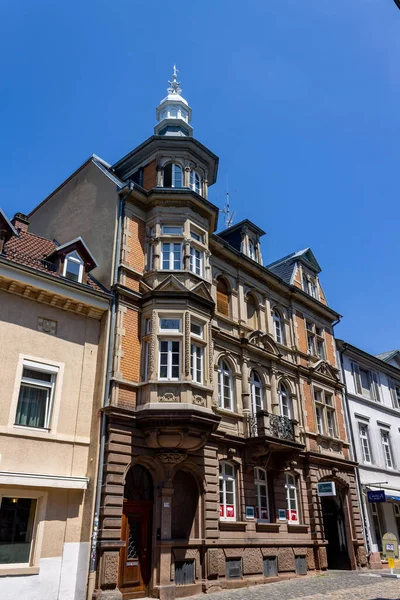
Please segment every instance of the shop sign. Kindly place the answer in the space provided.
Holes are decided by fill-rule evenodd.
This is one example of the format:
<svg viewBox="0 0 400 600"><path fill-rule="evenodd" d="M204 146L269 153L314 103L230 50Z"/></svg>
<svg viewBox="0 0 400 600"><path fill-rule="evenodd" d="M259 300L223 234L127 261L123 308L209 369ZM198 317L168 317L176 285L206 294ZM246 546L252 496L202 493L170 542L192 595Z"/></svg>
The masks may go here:
<svg viewBox="0 0 400 600"><path fill-rule="evenodd" d="M378 490L374 491L367 491L367 498L369 503L385 502L386 501L385 492L384 490Z"/></svg>
<svg viewBox="0 0 400 600"><path fill-rule="evenodd" d="M317 495L320 497L336 496L336 489L335 482L319 482L321 483L317 483Z"/></svg>

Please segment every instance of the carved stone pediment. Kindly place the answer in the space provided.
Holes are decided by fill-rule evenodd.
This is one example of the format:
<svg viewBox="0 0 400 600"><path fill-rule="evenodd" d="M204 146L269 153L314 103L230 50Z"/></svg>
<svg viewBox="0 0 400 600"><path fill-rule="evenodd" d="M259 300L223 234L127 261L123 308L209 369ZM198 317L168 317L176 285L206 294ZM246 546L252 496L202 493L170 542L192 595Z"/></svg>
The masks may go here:
<svg viewBox="0 0 400 600"><path fill-rule="evenodd" d="M275 341L270 335L260 330L252 332L245 337L247 338L249 343L256 346L261 348L278 356L281 356L282 354Z"/></svg>
<svg viewBox="0 0 400 600"><path fill-rule="evenodd" d="M207 286L204 282L201 282L191 289L193 290L190 291L206 299L211 302L215 302L214 301L211 295Z"/></svg>
<svg viewBox="0 0 400 600"><path fill-rule="evenodd" d="M188 291L186 287L173 275L169 275L166 279L159 284L153 291L183 291L187 292Z"/></svg>
<svg viewBox="0 0 400 600"><path fill-rule="evenodd" d="M339 377L337 369L331 366L328 362L324 361L319 361L312 369L313 372L322 374L336 381L339 381Z"/></svg>

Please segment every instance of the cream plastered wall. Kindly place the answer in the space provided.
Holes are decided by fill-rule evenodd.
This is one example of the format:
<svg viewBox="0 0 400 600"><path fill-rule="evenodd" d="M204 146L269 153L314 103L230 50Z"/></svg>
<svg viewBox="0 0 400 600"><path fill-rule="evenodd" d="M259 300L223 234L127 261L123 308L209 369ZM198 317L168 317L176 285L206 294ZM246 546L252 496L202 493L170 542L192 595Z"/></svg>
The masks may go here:
<svg viewBox="0 0 400 600"><path fill-rule="evenodd" d="M95 383L100 326L100 321L82 317L0 291L0 375L1 389L0 416L0 471L30 472L44 474L86 476L92 417L94 404L98 407L99 399L95 397ZM50 431L38 431L33 428L15 427L14 422L24 358L55 366L59 369L56 382ZM57 333L53 336L37 330L39 317L57 321Z"/></svg>

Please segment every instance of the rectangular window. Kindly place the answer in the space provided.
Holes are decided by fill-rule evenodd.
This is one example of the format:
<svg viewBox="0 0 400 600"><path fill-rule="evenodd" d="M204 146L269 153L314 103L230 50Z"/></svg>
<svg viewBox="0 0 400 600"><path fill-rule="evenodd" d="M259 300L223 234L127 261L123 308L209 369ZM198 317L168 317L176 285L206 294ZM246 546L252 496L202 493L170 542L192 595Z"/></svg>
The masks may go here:
<svg viewBox="0 0 400 600"><path fill-rule="evenodd" d="M368 426L359 422L359 430L361 446L363 459L364 462L371 464L372 462L370 447L369 435L368 430Z"/></svg>
<svg viewBox="0 0 400 600"><path fill-rule="evenodd" d="M151 324L151 322L149 318L146 318L144 324L144 335L146 335L150 334Z"/></svg>
<svg viewBox="0 0 400 600"><path fill-rule="evenodd" d="M312 335L308 335L307 338L307 346L308 352L310 355L314 355L315 354L314 345L314 336Z"/></svg>
<svg viewBox="0 0 400 600"><path fill-rule="evenodd" d="M193 231L191 231L191 235L192 239L202 243L204 243L204 235L202 234L197 233Z"/></svg>
<svg viewBox="0 0 400 600"><path fill-rule="evenodd" d="M199 276L203 276L203 260L204 252L192 247L191 246L190 251L190 270L194 273Z"/></svg>
<svg viewBox="0 0 400 600"><path fill-rule="evenodd" d="M285 476L286 500L287 500L287 519L289 523L299 524L299 508L298 504L297 483L296 477L294 475L287 473Z"/></svg>
<svg viewBox="0 0 400 600"><path fill-rule="evenodd" d="M191 334L201 338L203 338L203 331L204 327L203 324L199 323L195 321L191 320Z"/></svg>
<svg viewBox="0 0 400 600"><path fill-rule="evenodd" d="M203 348L195 344L191 344L191 371L192 381L202 384L203 382Z"/></svg>
<svg viewBox="0 0 400 600"><path fill-rule="evenodd" d="M324 390L314 389L314 398L316 406L316 419L318 432L322 435L328 435L332 437L336 437L336 429L335 412L332 394Z"/></svg>
<svg viewBox="0 0 400 600"><path fill-rule="evenodd" d="M335 420L334 411L330 410L327 410L327 423L328 433L331 437L335 437L336 433L335 428Z"/></svg>
<svg viewBox="0 0 400 600"><path fill-rule="evenodd" d="M324 345L324 341L322 340L317 338L317 353L318 357L320 360L324 360L325 358Z"/></svg>
<svg viewBox="0 0 400 600"><path fill-rule="evenodd" d="M182 561L175 561L175 583L177 586L182 585L189 585L194 583L194 559L190 560Z"/></svg>
<svg viewBox="0 0 400 600"><path fill-rule="evenodd" d="M162 270L182 270L182 244L178 242L163 242L162 245Z"/></svg>
<svg viewBox="0 0 400 600"><path fill-rule="evenodd" d="M219 481L220 503L220 520L227 520L236 521L236 500L235 477L235 468L229 463L221 462L219 466Z"/></svg>
<svg viewBox="0 0 400 600"><path fill-rule="evenodd" d="M393 462L390 441L390 436L389 432L385 430L381 430L381 439L385 461L385 464L387 468L393 468Z"/></svg>
<svg viewBox="0 0 400 600"><path fill-rule="evenodd" d="M396 409L400 408L400 386L396 385L395 381L389 380L389 385L391 396L393 408L397 408Z"/></svg>
<svg viewBox="0 0 400 600"><path fill-rule="evenodd" d="M160 341L159 360L159 379L170 380L179 380L180 374L180 341L163 340Z"/></svg>
<svg viewBox="0 0 400 600"><path fill-rule="evenodd" d="M270 521L268 496L267 475L266 471L264 469L256 467L254 470L254 480L256 496L256 519L263 520L268 522Z"/></svg>
<svg viewBox="0 0 400 600"><path fill-rule="evenodd" d="M357 363L352 363L352 367L355 386L356 393L379 402L380 401L379 386L379 382L377 373L363 368L356 364Z"/></svg>
<svg viewBox="0 0 400 600"><path fill-rule="evenodd" d="M51 412L57 372L57 368L30 361L24 361L20 390L19 394L15 424L22 426L50 429Z"/></svg>
<svg viewBox="0 0 400 600"><path fill-rule="evenodd" d="M324 434L324 425L323 412L323 408L317 405L316 408L316 413L317 423L318 433L323 434Z"/></svg>
<svg viewBox="0 0 400 600"><path fill-rule="evenodd" d="M160 330L163 331L176 332L180 332L181 330L181 319L177 318L160 318Z"/></svg>
<svg viewBox="0 0 400 600"><path fill-rule="evenodd" d="M183 233L183 227L181 226L172 226L162 225L162 234L169 235L182 235Z"/></svg>
<svg viewBox="0 0 400 600"><path fill-rule="evenodd" d="M7 497L1 497L0 516L0 564L25 564L29 566L37 499Z"/></svg>

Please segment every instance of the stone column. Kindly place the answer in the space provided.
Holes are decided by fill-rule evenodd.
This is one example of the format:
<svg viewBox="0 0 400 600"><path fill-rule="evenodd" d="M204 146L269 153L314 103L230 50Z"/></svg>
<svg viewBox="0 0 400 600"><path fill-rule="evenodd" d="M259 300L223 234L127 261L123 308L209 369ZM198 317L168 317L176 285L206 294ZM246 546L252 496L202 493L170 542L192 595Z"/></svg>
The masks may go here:
<svg viewBox="0 0 400 600"><path fill-rule="evenodd" d="M190 165L189 167L188 165L184 167L184 177L183 186L187 188L191 187L190 186L190 170L191 172Z"/></svg>
<svg viewBox="0 0 400 600"><path fill-rule="evenodd" d="M161 166L161 165L158 164L156 168L156 186L158 187L162 187L162 178L163 170Z"/></svg>
<svg viewBox="0 0 400 600"><path fill-rule="evenodd" d="M184 245L183 266L184 270L189 271L190 269L190 241L185 239L184 244Z"/></svg>

